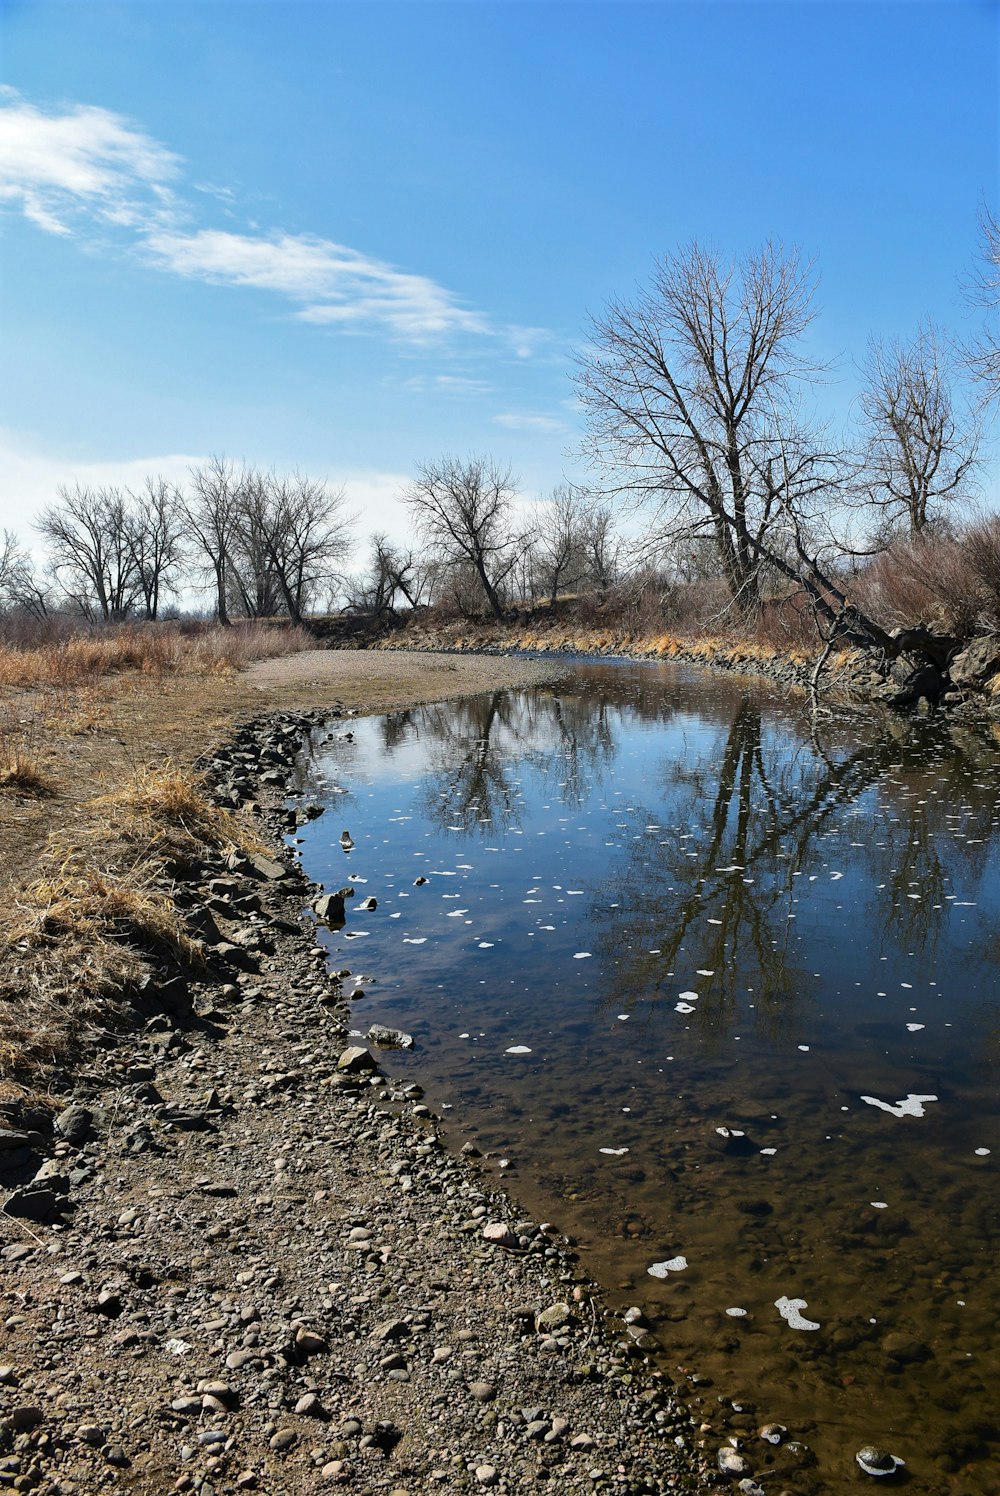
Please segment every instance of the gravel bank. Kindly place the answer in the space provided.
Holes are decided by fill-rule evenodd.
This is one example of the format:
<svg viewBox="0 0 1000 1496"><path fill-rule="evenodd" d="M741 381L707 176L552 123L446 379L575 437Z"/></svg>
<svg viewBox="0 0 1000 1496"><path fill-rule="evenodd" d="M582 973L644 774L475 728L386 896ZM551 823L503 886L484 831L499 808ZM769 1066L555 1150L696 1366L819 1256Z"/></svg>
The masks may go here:
<svg viewBox="0 0 1000 1496"><path fill-rule="evenodd" d="M329 978L307 906L315 893L279 842L296 818L283 804L289 765L305 733L322 714L295 714L253 722L207 764L222 803L254 803L274 857L205 859L175 895L205 947L204 969L162 975L143 996L149 1020L137 1035L99 1034L74 1075L69 1107L0 1103L0 1159L6 1199L0 1254L6 1306L0 1386L0 1486L52 1495L105 1491L298 1494L340 1487L359 1492L528 1491L694 1492L720 1482L717 1440L701 1449L684 1401L690 1387L653 1371L644 1324L612 1320L554 1227L524 1219L475 1157L449 1155L417 1087L395 1088L379 1070L379 1050L349 1037L348 991L365 973ZM445 659L422 699L552 676L552 663ZM337 654L257 666L302 680L337 675ZM751 1439L746 1459L728 1462L727 1475L747 1474L755 1452L782 1478L782 1453ZM402 687L397 660L360 656L388 694Z"/></svg>

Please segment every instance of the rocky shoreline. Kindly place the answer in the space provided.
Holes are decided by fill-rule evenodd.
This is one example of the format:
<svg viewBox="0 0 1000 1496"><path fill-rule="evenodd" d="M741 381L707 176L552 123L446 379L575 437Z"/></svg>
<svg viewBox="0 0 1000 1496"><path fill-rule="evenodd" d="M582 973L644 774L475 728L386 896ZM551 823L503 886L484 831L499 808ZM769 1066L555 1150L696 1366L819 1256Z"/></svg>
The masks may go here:
<svg viewBox="0 0 1000 1496"><path fill-rule="evenodd" d="M742 1477L740 1490L759 1490L749 1471L767 1466L770 1492L798 1457L750 1433L741 1452L691 1415L697 1379L673 1381L654 1367L642 1317L613 1318L554 1226L524 1219L478 1158L449 1153L417 1086L396 1086L379 1068L377 1050L349 1041L350 1016L341 981L328 975L309 905L318 893L280 842L300 815L285 800L299 749L336 711L273 714L248 722L203 764L220 804L249 807L272 855L204 855L172 890L204 952L204 967L159 971L140 995L141 1030L92 1034L72 1078L68 1106L21 1100L0 1104L5 1339L0 1366L0 1488L79 1496L103 1490L303 1493L338 1487L400 1496L434 1490L692 1492Z"/></svg>
<svg viewBox="0 0 1000 1496"><path fill-rule="evenodd" d="M375 635L362 642L354 635L349 648L365 647L382 651L426 651L440 654L544 657L573 655L606 659L668 660L695 665L699 668L758 677L799 693L811 690L818 658L804 659L801 654L732 643L675 637L655 642L607 629L596 630L512 625L468 624L428 628L413 620L397 631ZM929 710L940 707L958 716L1000 716L1000 695L991 688L1000 674L1000 638L985 635L957 644L947 669L927 679L927 663L905 650L895 661L882 661L855 650L832 655L823 665L816 683L820 697L832 696L848 703ZM348 647L330 638L327 648Z"/></svg>

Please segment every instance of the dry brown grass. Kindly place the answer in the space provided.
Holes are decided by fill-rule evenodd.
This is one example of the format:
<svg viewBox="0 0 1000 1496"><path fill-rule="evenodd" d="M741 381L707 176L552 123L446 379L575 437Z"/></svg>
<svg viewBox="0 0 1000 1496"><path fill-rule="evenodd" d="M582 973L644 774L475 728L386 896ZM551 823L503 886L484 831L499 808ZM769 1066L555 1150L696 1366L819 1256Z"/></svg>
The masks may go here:
<svg viewBox="0 0 1000 1496"><path fill-rule="evenodd" d="M200 777L169 762L158 766L142 766L114 792L97 797L94 803L98 833L141 848L146 859L157 858L165 868L184 870L207 848L237 848L261 852L266 850L248 816L235 814L213 804L205 795Z"/></svg>
<svg viewBox="0 0 1000 1496"><path fill-rule="evenodd" d="M119 1022L128 1015L129 994L162 958L189 966L200 961L200 945L187 934L169 891L172 877L189 869L206 848L265 850L248 819L215 806L205 796L197 775L169 765L141 767L112 793L98 796L90 803L90 815L71 848L49 847L39 875L19 892L11 908L0 917L0 1078L31 1074L35 1068L67 1057L89 1025Z"/></svg>
<svg viewBox="0 0 1000 1496"><path fill-rule="evenodd" d="M304 629L253 622L225 628L209 626L194 629L171 625L126 625L55 640L42 638L36 645L21 643L17 645L0 644L0 686L61 688L85 686L110 675L132 672L156 679L186 671L202 673L230 673L260 659L296 652L315 643Z"/></svg>
<svg viewBox="0 0 1000 1496"><path fill-rule="evenodd" d="M93 1026L119 1022L128 1010L128 995L151 970L155 959L166 957L191 965L199 960L200 948L185 932L171 898L156 884L161 870L155 862L139 863L118 875L83 865L75 852L67 854L60 864L53 852L50 867L23 890L4 920L0 969L0 1076L6 1081L30 1076L64 1058Z"/></svg>

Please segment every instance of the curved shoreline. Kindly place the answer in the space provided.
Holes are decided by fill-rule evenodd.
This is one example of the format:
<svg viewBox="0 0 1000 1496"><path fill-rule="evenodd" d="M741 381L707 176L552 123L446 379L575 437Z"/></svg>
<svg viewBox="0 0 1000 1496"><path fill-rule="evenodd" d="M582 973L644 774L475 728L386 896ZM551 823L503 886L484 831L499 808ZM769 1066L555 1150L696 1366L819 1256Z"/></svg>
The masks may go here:
<svg viewBox="0 0 1000 1496"><path fill-rule="evenodd" d="M7 1164L18 1162L23 1180L7 1201L0 1261L21 1311L9 1318L0 1387L0 1459L44 1496L128 1488L135 1491L308 1493L337 1487L366 1492L533 1490L541 1480L559 1491L694 1492L719 1483L714 1449L702 1448L684 1399L691 1387L671 1382L649 1362L642 1329L612 1317L556 1229L524 1218L475 1157L448 1154L431 1113L413 1087L397 1087L364 1057L347 1057L347 1013L304 908L315 893L282 843L290 824L285 792L305 736L343 708L264 712L202 758L219 803L252 805L269 856L224 858L208 849L172 893L189 929L203 942L206 966L185 980L163 969L143 993L144 1028L103 1035L78 1058L59 1119L27 1099L2 1105ZM478 662L472 670L443 668L408 686L367 657L374 708L553 678L552 664ZM287 673L265 692L331 695L330 680L290 681Z"/></svg>

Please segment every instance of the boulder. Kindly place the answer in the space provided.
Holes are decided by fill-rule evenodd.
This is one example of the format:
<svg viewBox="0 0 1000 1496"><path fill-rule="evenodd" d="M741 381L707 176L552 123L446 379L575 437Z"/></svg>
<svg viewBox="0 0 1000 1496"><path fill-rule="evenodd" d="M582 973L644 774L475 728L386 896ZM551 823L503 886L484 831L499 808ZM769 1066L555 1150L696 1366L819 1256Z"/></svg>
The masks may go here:
<svg viewBox="0 0 1000 1496"><path fill-rule="evenodd" d="M952 659L949 670L952 683L961 688L979 688L1000 671L1000 637L983 636L975 639Z"/></svg>

